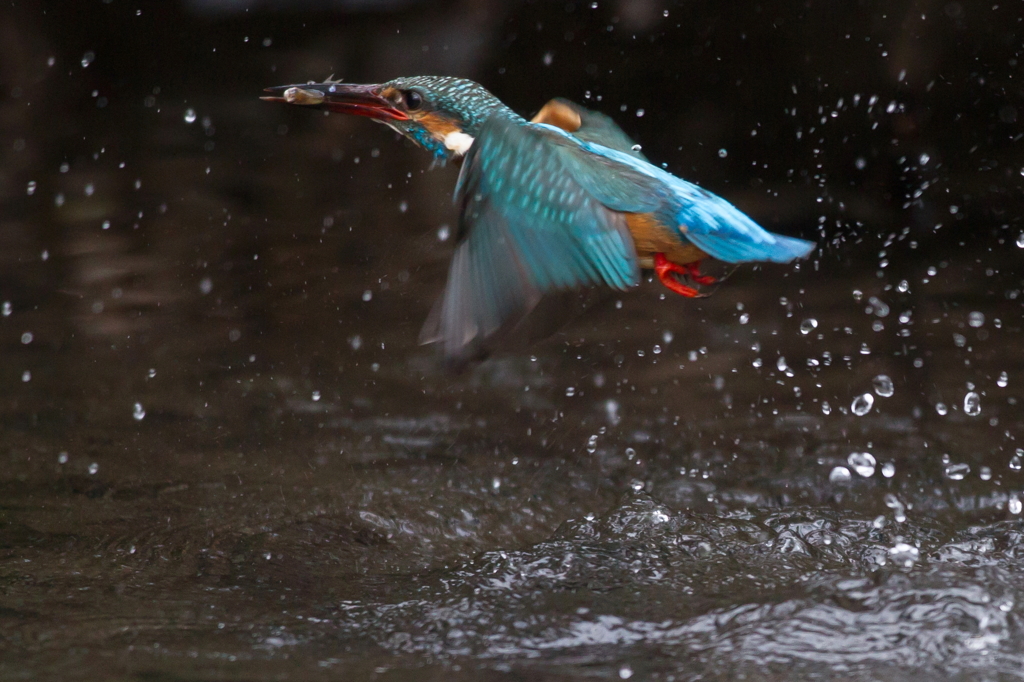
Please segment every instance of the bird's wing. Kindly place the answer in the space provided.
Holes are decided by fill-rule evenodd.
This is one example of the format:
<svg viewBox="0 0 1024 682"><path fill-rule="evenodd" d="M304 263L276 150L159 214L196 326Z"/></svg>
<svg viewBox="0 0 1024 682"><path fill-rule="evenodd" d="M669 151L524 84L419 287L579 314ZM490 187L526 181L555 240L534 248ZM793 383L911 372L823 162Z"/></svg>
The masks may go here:
<svg viewBox="0 0 1024 682"><path fill-rule="evenodd" d="M462 357L488 335L528 312L545 292L597 284L623 289L639 282L639 267L623 211L647 210L656 204L644 199L639 183L647 182L644 176L599 155L587 152L559 130L494 116L485 123L465 159L454 196L460 212L457 250L450 266L446 288L421 333L421 342L443 341L448 357ZM597 181L603 170L607 176L603 184Z"/></svg>
<svg viewBox="0 0 1024 682"><path fill-rule="evenodd" d="M552 125L572 134L582 140L620 151L646 162L646 157L641 153L638 145L608 116L585 108L564 98L556 98L549 101L532 120L532 122Z"/></svg>

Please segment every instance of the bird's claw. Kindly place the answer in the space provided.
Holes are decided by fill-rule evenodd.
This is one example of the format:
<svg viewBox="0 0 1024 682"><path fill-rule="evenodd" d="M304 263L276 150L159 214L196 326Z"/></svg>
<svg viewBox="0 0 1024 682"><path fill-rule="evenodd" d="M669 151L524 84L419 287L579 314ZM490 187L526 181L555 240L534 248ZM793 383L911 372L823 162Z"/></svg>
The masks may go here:
<svg viewBox="0 0 1024 682"><path fill-rule="evenodd" d="M693 287L682 284L673 274L689 278L693 283L701 285L710 285L717 281L714 276L700 274L698 263L691 263L682 265L669 261L662 252L654 255L654 270L660 282L668 289L683 296L691 298L705 297L708 295Z"/></svg>

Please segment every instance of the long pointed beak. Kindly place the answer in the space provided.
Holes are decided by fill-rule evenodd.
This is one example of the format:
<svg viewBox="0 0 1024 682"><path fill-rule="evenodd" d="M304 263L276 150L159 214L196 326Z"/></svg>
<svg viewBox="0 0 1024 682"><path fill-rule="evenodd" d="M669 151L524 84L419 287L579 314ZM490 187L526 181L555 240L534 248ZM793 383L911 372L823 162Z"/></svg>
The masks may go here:
<svg viewBox="0 0 1024 682"><path fill-rule="evenodd" d="M408 120L408 115L396 107L394 103L381 95L382 85L361 85L326 82L314 84L289 85L266 88L264 92L271 94L261 97L263 101L280 102L323 109L335 112L363 116L378 120Z"/></svg>

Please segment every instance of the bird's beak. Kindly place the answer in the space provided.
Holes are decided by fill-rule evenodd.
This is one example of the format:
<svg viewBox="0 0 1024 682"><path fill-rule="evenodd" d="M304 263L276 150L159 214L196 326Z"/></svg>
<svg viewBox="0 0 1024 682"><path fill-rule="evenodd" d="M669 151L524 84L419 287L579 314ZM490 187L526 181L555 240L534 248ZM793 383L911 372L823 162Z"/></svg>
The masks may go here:
<svg viewBox="0 0 1024 682"><path fill-rule="evenodd" d="M260 98L265 101L281 102L324 109L334 112L363 116L382 121L397 120L408 120L408 115L396 107L394 103L381 95L382 85L361 85L326 82L314 84L278 86L265 89L268 95Z"/></svg>

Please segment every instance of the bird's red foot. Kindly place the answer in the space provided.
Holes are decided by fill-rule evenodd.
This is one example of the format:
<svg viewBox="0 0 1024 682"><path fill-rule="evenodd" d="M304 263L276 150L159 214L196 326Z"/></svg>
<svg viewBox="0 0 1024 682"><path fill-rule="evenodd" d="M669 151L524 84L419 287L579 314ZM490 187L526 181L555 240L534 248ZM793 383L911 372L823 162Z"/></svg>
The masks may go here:
<svg viewBox="0 0 1024 682"><path fill-rule="evenodd" d="M698 263L682 265L669 261L662 252L654 255L654 270L660 282L667 288L676 293L686 297L698 297L703 295L696 289L682 284L672 273L688 277L697 284L705 285L714 283L716 279L712 276L700 274Z"/></svg>

